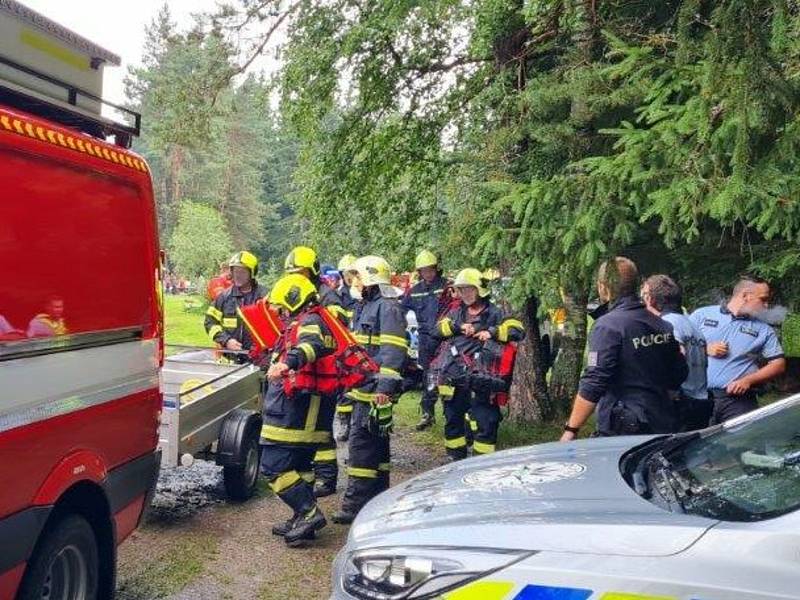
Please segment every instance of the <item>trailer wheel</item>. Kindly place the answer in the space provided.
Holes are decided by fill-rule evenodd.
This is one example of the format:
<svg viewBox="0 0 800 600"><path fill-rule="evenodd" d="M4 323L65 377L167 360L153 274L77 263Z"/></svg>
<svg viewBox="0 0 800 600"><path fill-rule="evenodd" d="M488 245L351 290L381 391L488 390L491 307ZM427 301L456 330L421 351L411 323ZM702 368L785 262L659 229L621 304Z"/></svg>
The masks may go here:
<svg viewBox="0 0 800 600"><path fill-rule="evenodd" d="M97 542L93 529L86 519L78 515L69 515L62 518L46 532L39 542L29 563L18 596L19 600L96 600L98 593L99 571L99 560Z"/></svg>
<svg viewBox="0 0 800 600"><path fill-rule="evenodd" d="M259 414L246 410L239 409L230 413L224 421L220 435L218 447L218 463L223 465L223 478L228 499L236 501L245 501L252 497L255 492L259 472L260 460L260 449L259 442L261 426L261 419Z"/></svg>

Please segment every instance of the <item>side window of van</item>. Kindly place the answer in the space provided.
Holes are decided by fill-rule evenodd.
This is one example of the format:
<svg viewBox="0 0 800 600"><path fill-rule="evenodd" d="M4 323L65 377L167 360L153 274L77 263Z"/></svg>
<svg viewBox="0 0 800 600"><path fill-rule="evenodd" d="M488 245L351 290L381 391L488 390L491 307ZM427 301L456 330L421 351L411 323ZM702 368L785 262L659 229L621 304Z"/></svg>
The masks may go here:
<svg viewBox="0 0 800 600"><path fill-rule="evenodd" d="M73 343L84 343L87 334L129 332L146 327L151 319L153 266L148 235L149 228L147 207L134 184L104 174L59 163L49 159L0 147L0 173L3 183L3 197L0 203L0 271L4 280L0 286L0 350L30 345L32 341L45 348L50 338L63 349Z"/></svg>

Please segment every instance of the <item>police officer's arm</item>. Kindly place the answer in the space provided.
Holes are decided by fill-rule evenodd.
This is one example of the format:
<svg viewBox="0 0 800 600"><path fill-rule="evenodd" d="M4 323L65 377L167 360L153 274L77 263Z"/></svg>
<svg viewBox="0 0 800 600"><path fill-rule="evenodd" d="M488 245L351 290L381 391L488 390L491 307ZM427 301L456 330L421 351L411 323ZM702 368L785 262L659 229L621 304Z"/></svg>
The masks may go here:
<svg viewBox="0 0 800 600"><path fill-rule="evenodd" d="M753 387L769 381L783 374L786 369L786 362L782 348L774 331L770 327L762 351L762 357L769 362L765 365L754 372L728 384L726 390L729 394L736 395L740 395L749 391Z"/></svg>
<svg viewBox="0 0 800 600"><path fill-rule="evenodd" d="M232 336L223 329L223 313L222 309L225 296L227 295L223 293L219 295L207 309L204 322L204 326L207 334L212 341L225 347Z"/></svg>
<svg viewBox="0 0 800 600"><path fill-rule="evenodd" d="M406 336L406 321L399 303L395 302L383 302L379 316L380 328L380 349L376 357L380 370L377 379L376 393L385 396L391 396L400 392L402 382L401 371L408 352L408 344Z"/></svg>
<svg viewBox="0 0 800 600"><path fill-rule="evenodd" d="M332 351L325 343L325 336L330 337L330 333L318 315L312 314L305 317L299 325L296 345L288 351L284 362L290 370L297 370L308 364L316 361Z"/></svg>
<svg viewBox="0 0 800 600"><path fill-rule="evenodd" d="M670 364L665 365L664 370L666 388L670 390L678 390L688 376L689 372L688 364L684 353L680 344L674 336L674 331L673 336L667 346L672 352ZM668 322L666 323L671 326Z"/></svg>
<svg viewBox="0 0 800 600"><path fill-rule="evenodd" d="M560 440L569 441L577 437L577 433L571 430L579 430L585 423L594 411L596 405L605 393L620 367L619 359L622 342L621 333L608 329L602 322L597 322L591 332L589 342L588 364L580 380L579 387L567 425L571 429L565 431Z"/></svg>

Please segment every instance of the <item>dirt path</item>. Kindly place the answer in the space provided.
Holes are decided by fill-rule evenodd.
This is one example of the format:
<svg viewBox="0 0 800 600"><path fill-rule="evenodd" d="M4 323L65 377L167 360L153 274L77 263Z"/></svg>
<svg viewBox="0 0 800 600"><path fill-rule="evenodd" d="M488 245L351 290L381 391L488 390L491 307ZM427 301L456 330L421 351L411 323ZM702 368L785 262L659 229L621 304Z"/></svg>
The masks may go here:
<svg viewBox="0 0 800 600"><path fill-rule="evenodd" d="M316 543L309 548L292 550L285 547L283 540L269 534L272 524L288 517L289 509L261 484L258 496L245 504L231 506L225 502L220 470L214 464L198 461L191 468L162 473L152 510L146 522L119 550L118 600L142 600L154 598L168 598L172 600L325 599L330 595L330 564L346 538L347 527L331 524L321 532ZM410 430L402 429L393 435L393 484L443 463L444 453L419 444ZM322 509L330 516L338 507L339 497L346 478L341 476L339 494L321 500Z"/></svg>

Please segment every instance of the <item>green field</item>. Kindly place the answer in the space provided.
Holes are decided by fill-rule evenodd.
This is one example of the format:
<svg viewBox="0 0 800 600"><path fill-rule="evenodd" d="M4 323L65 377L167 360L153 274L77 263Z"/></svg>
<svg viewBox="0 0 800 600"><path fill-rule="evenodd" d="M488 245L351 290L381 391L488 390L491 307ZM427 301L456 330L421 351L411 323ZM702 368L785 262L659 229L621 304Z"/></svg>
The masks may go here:
<svg viewBox="0 0 800 600"><path fill-rule="evenodd" d="M167 344L174 344L210 347L212 344L205 332L204 325L204 316L206 308L205 299L197 295L165 295L165 340Z"/></svg>

